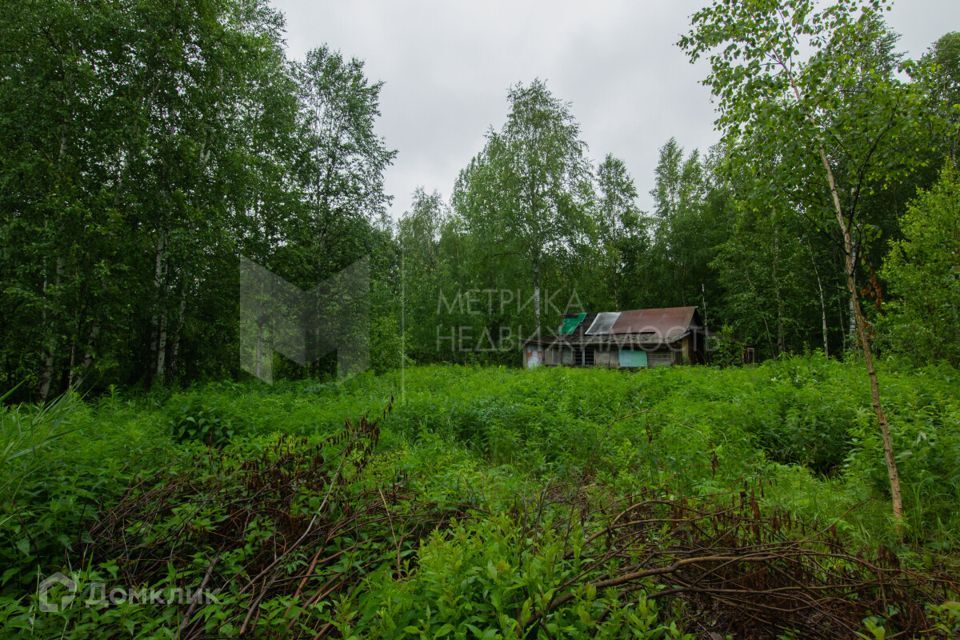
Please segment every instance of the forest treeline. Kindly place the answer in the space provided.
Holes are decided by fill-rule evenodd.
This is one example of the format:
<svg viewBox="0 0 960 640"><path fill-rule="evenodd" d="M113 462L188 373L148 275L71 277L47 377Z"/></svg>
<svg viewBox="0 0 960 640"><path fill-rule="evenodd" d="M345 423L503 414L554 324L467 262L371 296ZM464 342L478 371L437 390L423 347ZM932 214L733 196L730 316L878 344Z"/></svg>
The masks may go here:
<svg viewBox="0 0 960 640"><path fill-rule="evenodd" d="M202 0L181 4L150 0L4 2L6 19L0 25L0 339L0 388L14 387L23 398L46 399L69 388L92 391L112 385L154 385L238 375L238 262L243 255L306 290L365 256L371 257L371 360L379 370L410 360L519 363L518 340L554 327L564 311L699 305L716 338L716 362L736 362L743 344L765 357L816 349L838 356L857 344L845 270L845 247L835 228L834 206L848 215L857 287L882 353L901 355L918 364L938 359L960 364L960 179L954 166L960 145L960 33L946 34L916 60L903 56L881 14L862 14L855 36L818 42L805 70L819 125L798 119L775 89L756 87L747 118L733 102L719 114L723 142L702 152L670 139L660 148L650 212L639 209L637 183L621 159L588 148L571 106L538 79L509 88L505 121L487 131L484 148L460 172L448 198L421 188L399 220L391 220L382 176L396 154L376 131L381 83L367 77L362 62L323 46L294 61L284 51L282 15L260 0ZM832 202L817 150L802 142L814 138L837 181L838 202ZM329 372L335 360L325 359L305 372L288 363L286 375Z"/></svg>

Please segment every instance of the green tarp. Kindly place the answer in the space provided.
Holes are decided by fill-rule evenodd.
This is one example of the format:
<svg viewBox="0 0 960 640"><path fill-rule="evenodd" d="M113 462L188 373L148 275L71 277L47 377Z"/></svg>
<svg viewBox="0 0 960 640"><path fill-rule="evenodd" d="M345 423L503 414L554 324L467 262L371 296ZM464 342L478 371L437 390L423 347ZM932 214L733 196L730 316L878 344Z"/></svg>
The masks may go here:
<svg viewBox="0 0 960 640"><path fill-rule="evenodd" d="M586 313L580 313L576 315L564 318L560 331L560 335L570 335L577 328L587 315Z"/></svg>

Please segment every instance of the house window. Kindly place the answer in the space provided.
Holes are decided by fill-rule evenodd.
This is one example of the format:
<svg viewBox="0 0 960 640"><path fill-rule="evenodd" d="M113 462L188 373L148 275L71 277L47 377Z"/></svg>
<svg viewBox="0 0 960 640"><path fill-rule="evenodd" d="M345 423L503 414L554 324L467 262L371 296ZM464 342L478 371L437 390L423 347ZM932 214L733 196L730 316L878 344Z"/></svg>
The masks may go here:
<svg viewBox="0 0 960 640"><path fill-rule="evenodd" d="M674 363L674 357L672 352L668 351L663 351L659 352L652 352L648 354L649 367L655 367L672 366Z"/></svg>

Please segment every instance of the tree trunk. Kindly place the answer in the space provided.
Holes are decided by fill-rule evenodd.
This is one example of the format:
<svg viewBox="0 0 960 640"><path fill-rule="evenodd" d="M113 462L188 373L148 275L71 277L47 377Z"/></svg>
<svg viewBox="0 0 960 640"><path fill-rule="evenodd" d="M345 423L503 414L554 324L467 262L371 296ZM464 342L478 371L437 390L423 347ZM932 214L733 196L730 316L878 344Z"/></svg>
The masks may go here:
<svg viewBox="0 0 960 640"><path fill-rule="evenodd" d="M55 371L57 344L57 334L56 327L52 326L53 322L48 316L47 310L48 304L48 281L45 273L44 281L42 287L43 301L42 322L43 330L47 332L43 357L43 366L40 377L39 398L41 404L48 399ZM57 257L55 271L55 284L59 286L63 269L63 257Z"/></svg>
<svg viewBox="0 0 960 640"><path fill-rule="evenodd" d="M92 324L89 334L87 344L82 362L80 367L80 371L74 381L74 385L70 388L75 388L79 389L82 385L91 366L94 358L94 348L99 332L99 322L95 319Z"/></svg>
<svg viewBox="0 0 960 640"><path fill-rule="evenodd" d="M817 271L816 276L818 286L821 314L821 326L823 345L824 355L829 356L828 322L825 304L825 297L819 274Z"/></svg>
<svg viewBox="0 0 960 640"><path fill-rule="evenodd" d="M86 316L86 304L81 304L74 314L73 330L71 339L70 348L69 360L67 372L67 389L74 389L77 375L77 352L80 347L81 335L83 332L84 320ZM85 296L82 300L86 300Z"/></svg>
<svg viewBox="0 0 960 640"><path fill-rule="evenodd" d="M264 325L262 320L258 319L257 326L257 330L255 350L255 374L257 378L262 380L263 373L262 368L263 339Z"/></svg>
<svg viewBox="0 0 960 640"><path fill-rule="evenodd" d="M155 287L157 304L154 322L156 329L156 342L155 381L162 385L164 381L165 363L167 336L167 320L164 306L164 297L163 292L165 281L166 266L165 255L165 242L162 234L157 245L155 260Z"/></svg>
<svg viewBox="0 0 960 640"><path fill-rule="evenodd" d="M183 328L185 321L185 313L187 297L187 290L185 284L181 289L180 301L178 309L178 316L171 346L171 355L169 365L172 378L175 380L178 372L179 356Z"/></svg>
<svg viewBox="0 0 960 640"><path fill-rule="evenodd" d="M819 154L825 170L837 220L843 237L845 258L846 283L850 296L850 304L852 311L852 318L862 349L866 368L870 383L871 399L881 432L886 466L890 485L893 515L896 527L900 529L903 519L903 508L900 482L889 425L881 400L878 378L876 373L870 338L860 304L855 275L855 246L845 219L837 190L835 179L824 148L820 145Z"/></svg>
<svg viewBox="0 0 960 640"><path fill-rule="evenodd" d="M535 322L535 338L539 341L541 337L541 291L540 282L541 278L539 261L534 263L533 274L533 299ZM540 350L539 343L536 349Z"/></svg>
<svg viewBox="0 0 960 640"><path fill-rule="evenodd" d="M701 282L701 299L703 314L702 321L703 319L703 325L704 335L706 336L708 329L707 302L705 295L705 284Z"/></svg>
<svg viewBox="0 0 960 640"><path fill-rule="evenodd" d="M785 344L784 314L784 304L782 299L779 272L779 259L780 255L779 246L779 236L775 225L773 239L773 250L772 273L773 285L776 305L777 333L777 350L778 356L782 354L786 351Z"/></svg>
<svg viewBox="0 0 960 640"><path fill-rule="evenodd" d="M824 355L829 357L828 325L827 314L825 304L825 296L822 282L816 262L816 258L813 253L812 248L808 242L808 250L813 268L818 289L819 299L821 314L821 327Z"/></svg>
<svg viewBox="0 0 960 640"><path fill-rule="evenodd" d="M164 376L166 368L167 324L166 314L161 312L159 320L157 354L155 376L155 381L161 385L164 385Z"/></svg>
<svg viewBox="0 0 960 640"><path fill-rule="evenodd" d="M57 348L57 332L47 321L47 295L48 281L45 267L42 289L44 304L42 316L43 330L49 332L49 337L46 341L43 359L43 366L40 377L39 399L41 403L45 402L49 396L50 390L55 372L55 352ZM65 115L61 120L59 128L59 141L57 157L57 171L61 172L68 149L67 126L67 119ZM61 255L56 258L55 281L59 286L63 265L63 259ZM61 76L66 87L65 92L69 89L69 79L61 66ZM46 224L45 229L50 228Z"/></svg>
<svg viewBox="0 0 960 640"><path fill-rule="evenodd" d="M851 236L849 243L846 237L849 233L849 228L845 232L845 255L850 256L849 264L845 263L845 277L848 277L852 268L854 276L854 282L856 279L855 275L858 256L858 248L856 243ZM848 325L847 332L851 340L856 340L858 336L857 329L857 314L854 305L854 298L858 299L856 293L848 303Z"/></svg>
<svg viewBox="0 0 960 640"><path fill-rule="evenodd" d="M844 262L847 287L850 297L851 314L863 352L864 360L870 383L871 399L881 433L883 443L885 460L890 485L893 516L896 529L901 530L903 518L903 510L901 488L888 421L882 405L877 375L875 369L871 344L860 305L856 282L856 247L845 218L835 179L824 145L819 143L817 149L825 174L837 222L842 235L844 246ZM802 101L800 92L788 69L791 86L798 102ZM812 124L816 125L816 119L809 113L808 118ZM851 223L856 222L851 217Z"/></svg>
<svg viewBox="0 0 960 640"><path fill-rule="evenodd" d="M764 328L764 332L766 336L768 345L772 353L774 349L774 345L766 312L760 312L760 317L763 322ZM758 296L758 290L752 281L748 273L744 273L745 278L750 289L754 296Z"/></svg>
<svg viewBox="0 0 960 640"><path fill-rule="evenodd" d="M54 360L54 355L52 349L45 350L43 369L41 375L39 394L39 399L40 403L44 403L48 398L53 376Z"/></svg>
<svg viewBox="0 0 960 640"><path fill-rule="evenodd" d="M76 355L78 335L79 331L77 331L74 335L71 341L70 351L68 363L67 376L68 376L67 383L67 389L74 389L74 381L75 371Z"/></svg>
<svg viewBox="0 0 960 640"><path fill-rule="evenodd" d="M848 347L848 334L845 328L844 307L842 300L838 300L838 316L839 320L838 325L840 329L841 341L841 352L846 354ZM846 286L840 286L841 289L845 290Z"/></svg>

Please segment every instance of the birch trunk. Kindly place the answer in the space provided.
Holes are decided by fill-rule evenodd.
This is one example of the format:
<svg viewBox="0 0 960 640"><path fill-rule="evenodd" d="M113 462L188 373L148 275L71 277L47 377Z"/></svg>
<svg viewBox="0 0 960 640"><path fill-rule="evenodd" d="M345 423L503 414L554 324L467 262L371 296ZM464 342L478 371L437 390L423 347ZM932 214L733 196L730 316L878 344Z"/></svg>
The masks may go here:
<svg viewBox="0 0 960 640"><path fill-rule="evenodd" d="M851 257L850 264L845 264L845 277L847 277L851 268L854 273L854 281L858 255L858 247L856 242L851 235L849 242L845 234L845 253ZM854 307L854 299L852 297L848 304L848 323L847 332L851 340L858 340L858 335L857 329L858 321L858 315ZM843 232L849 236L849 230ZM857 293L853 296L857 297Z"/></svg>
<svg viewBox="0 0 960 640"><path fill-rule="evenodd" d="M154 322L156 329L156 352L155 381L163 384L164 380L167 334L167 320L165 311L163 307L164 297L163 292L166 270L165 239L161 233L156 251L155 260L155 288L157 299L157 307Z"/></svg>
<svg viewBox="0 0 960 640"><path fill-rule="evenodd" d="M534 264L533 275L534 284L533 299L535 322L535 335L538 342L541 337L541 304L540 269L539 262ZM538 343L536 351L540 352L540 346Z"/></svg>
<svg viewBox="0 0 960 640"><path fill-rule="evenodd" d="M76 377L78 373L77 364L77 355L81 345L84 322L86 315L86 304L81 304L74 315L72 336L70 342L70 349L67 373L68 377L67 382L67 388L71 390L75 388Z"/></svg>
<svg viewBox="0 0 960 640"><path fill-rule="evenodd" d="M841 299L838 303L838 312L840 333L842 342L841 347L841 352L845 354L848 349L848 339L849 335L845 327L844 310L844 306ZM845 289L845 285L841 288Z"/></svg>
<svg viewBox="0 0 960 640"><path fill-rule="evenodd" d="M42 326L47 335L44 342L43 365L40 377L39 399L42 404L48 399L55 371L57 344L57 332L47 313L48 299L48 281L45 274L42 290L44 302L42 314ZM55 284L59 285L63 268L63 257L57 257L55 271Z"/></svg>
<svg viewBox="0 0 960 640"><path fill-rule="evenodd" d="M53 352L49 343L49 340L45 340L43 355L43 366L40 377L39 400L41 403L45 402L48 396L53 374ZM47 324L47 318L46 303L48 284L46 273L45 272L41 290L44 301L44 304L42 309L41 320L42 325L46 331L50 330Z"/></svg>
<svg viewBox="0 0 960 640"><path fill-rule="evenodd" d="M161 386L164 382L164 376L166 364L167 322L166 314L161 313L159 326L157 358L156 363L155 379Z"/></svg>
<svg viewBox="0 0 960 640"><path fill-rule="evenodd" d="M774 230L773 246L774 256L773 254L772 275L776 305L777 321L777 351L779 355L785 352L784 307L781 291L779 272L779 234Z"/></svg>
<svg viewBox="0 0 960 640"><path fill-rule="evenodd" d="M825 304L825 297L819 274L817 271L816 278L818 287L821 313L821 326L824 354L825 356L829 356L828 322Z"/></svg>
<svg viewBox="0 0 960 640"><path fill-rule="evenodd" d="M857 247L845 218L834 175L824 146L822 142L817 145L817 151L823 167L835 215L844 242L844 262L847 288L850 296L851 320L855 327L862 350L870 384L871 400L881 433L891 495L892 510L897 531L901 530L903 519L903 507L900 481L888 422L881 399L878 379L875 368L870 338L865 325L856 284L856 271ZM787 71L791 87L798 102L802 102L802 96L788 69ZM808 113L807 117L811 124L817 125L814 117ZM851 224L856 222L851 215Z"/></svg>
<svg viewBox="0 0 960 640"><path fill-rule="evenodd" d="M824 355L829 357L828 324L825 302L825 296L819 271L812 249L808 242L808 250L813 268L818 289L819 299L821 314L821 327Z"/></svg>
<svg viewBox="0 0 960 640"><path fill-rule="evenodd" d="M178 364L178 360L183 328L185 320L186 298L186 288L184 285L181 290L177 321L171 345L171 350L169 366L172 377L176 379Z"/></svg>
<svg viewBox="0 0 960 640"><path fill-rule="evenodd" d="M856 281L855 266L856 248L842 209L833 172L830 166L825 150L821 144L819 148L819 155L825 171L838 224L843 238L846 279L852 313L852 320L860 342L869 379L872 404L880 428L883 444L885 460L890 486L893 515L898 531L902 525L903 513L901 487L888 420L882 405L878 378L875 368L870 338L860 303Z"/></svg>
<svg viewBox="0 0 960 640"><path fill-rule="evenodd" d="M264 326L262 321L258 320L255 350L255 374L258 379L262 379L263 374L262 359L263 328Z"/></svg>
<svg viewBox="0 0 960 640"><path fill-rule="evenodd" d="M54 361L53 351L48 348L45 352L43 363L43 369L41 375L41 381L39 391L39 399L40 403L44 403L48 398L53 375Z"/></svg>
<svg viewBox="0 0 960 640"><path fill-rule="evenodd" d="M73 389L74 385L75 367L76 359L77 341L79 336L75 334L71 342L67 373L68 374L67 389Z"/></svg>
<svg viewBox="0 0 960 640"><path fill-rule="evenodd" d="M74 385L70 387L80 389L92 364L94 359L94 346L100 331L98 321L94 320L88 337L87 344L81 364L79 373L74 380Z"/></svg>
<svg viewBox="0 0 960 640"><path fill-rule="evenodd" d="M42 322L43 330L48 332L48 337L46 341L43 358L43 366L40 377L39 399L41 403L45 402L49 396L51 386L54 375L56 349L57 345L56 332L55 328L49 325L47 311L47 299L48 279L45 271L42 289L44 304L42 315ZM67 124L65 119L60 122L57 167L61 171L68 149ZM58 256L56 260L55 279L56 284L60 284L60 278L63 267L63 258ZM64 77L65 83L68 78Z"/></svg>

